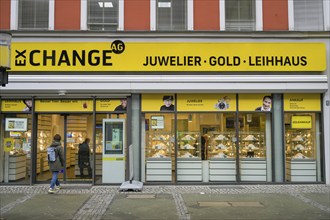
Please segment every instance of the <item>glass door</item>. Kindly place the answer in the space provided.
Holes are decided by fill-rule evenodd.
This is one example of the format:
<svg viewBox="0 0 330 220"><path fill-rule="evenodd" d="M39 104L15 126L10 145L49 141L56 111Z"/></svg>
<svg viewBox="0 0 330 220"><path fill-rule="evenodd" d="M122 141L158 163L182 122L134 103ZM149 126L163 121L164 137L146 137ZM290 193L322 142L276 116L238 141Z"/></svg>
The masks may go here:
<svg viewBox="0 0 330 220"><path fill-rule="evenodd" d="M93 148L91 144L93 135L92 129L93 125L93 119L92 114L39 114L37 117L37 146L36 167L37 181L50 181L51 177L51 172L49 168L47 157L47 147L51 145L55 134L59 134L61 137L61 144L63 149L64 163L64 167L63 172L60 172L59 177L59 181L92 181L93 159L91 152ZM79 152L83 152L83 156L79 156ZM79 151L79 146L84 149Z"/></svg>
<svg viewBox="0 0 330 220"><path fill-rule="evenodd" d="M36 154L36 158L33 163L37 164L35 166L36 177L37 182L40 181L50 181L52 176L51 172L49 168L47 156L47 147L51 145L53 140L53 136L56 134L60 134L61 138L62 148L63 146L63 140L64 134L63 123L64 121L63 116L52 114L38 114L37 117L37 138L36 145L37 143ZM59 175L60 179L63 179L63 174Z"/></svg>

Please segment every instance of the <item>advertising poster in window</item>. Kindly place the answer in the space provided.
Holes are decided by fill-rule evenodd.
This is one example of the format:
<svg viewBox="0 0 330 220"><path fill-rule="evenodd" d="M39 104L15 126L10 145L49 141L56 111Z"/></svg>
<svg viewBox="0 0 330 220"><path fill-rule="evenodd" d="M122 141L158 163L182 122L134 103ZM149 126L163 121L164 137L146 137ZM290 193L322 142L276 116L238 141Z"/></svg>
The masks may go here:
<svg viewBox="0 0 330 220"><path fill-rule="evenodd" d="M9 151L13 150L14 144L14 139L12 138L4 138L4 144L3 142L4 146L4 151L7 152L11 152Z"/></svg>
<svg viewBox="0 0 330 220"><path fill-rule="evenodd" d="M284 111L321 111L321 95L319 94L308 94L300 93L298 94L284 94Z"/></svg>
<svg viewBox="0 0 330 220"><path fill-rule="evenodd" d="M1 105L1 111L4 112L27 112L27 113L32 111L32 107L33 103L31 99L16 100L10 99L12 100L2 100Z"/></svg>
<svg viewBox="0 0 330 220"><path fill-rule="evenodd" d="M170 112L174 112L175 110L175 105L174 94L143 94L142 97L142 111L151 111Z"/></svg>
<svg viewBox="0 0 330 220"><path fill-rule="evenodd" d="M25 118L6 118L5 121L5 131L27 131L27 119Z"/></svg>
<svg viewBox="0 0 330 220"><path fill-rule="evenodd" d="M56 100L36 100L35 103L35 111L42 112L65 112L69 111L80 112L92 112L93 110L93 100L82 100L62 99L58 99Z"/></svg>
<svg viewBox="0 0 330 220"><path fill-rule="evenodd" d="M226 111L236 111L236 95L234 94L178 94L177 97L177 111L193 112L200 111L213 111L217 112Z"/></svg>
<svg viewBox="0 0 330 220"><path fill-rule="evenodd" d="M272 109L272 98L271 94L239 94L238 98L239 104L239 111L252 111L261 112L259 111L266 112L270 112Z"/></svg>
<svg viewBox="0 0 330 220"><path fill-rule="evenodd" d="M164 129L164 116L151 116L151 128L154 129Z"/></svg>
<svg viewBox="0 0 330 220"><path fill-rule="evenodd" d="M123 110L125 109L126 111L126 103L127 103L126 99L123 99L124 101L117 99L99 99L101 100L96 100L96 111L99 112L117 111ZM123 103L125 100L125 106L122 105L122 101Z"/></svg>

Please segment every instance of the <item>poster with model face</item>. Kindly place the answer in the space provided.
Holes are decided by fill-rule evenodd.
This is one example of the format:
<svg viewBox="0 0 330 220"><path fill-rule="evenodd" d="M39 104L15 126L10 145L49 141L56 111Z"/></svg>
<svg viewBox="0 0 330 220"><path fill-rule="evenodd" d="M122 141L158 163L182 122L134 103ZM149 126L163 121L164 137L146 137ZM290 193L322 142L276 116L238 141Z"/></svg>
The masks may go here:
<svg viewBox="0 0 330 220"><path fill-rule="evenodd" d="M1 111L6 112L28 112L26 113L32 112L32 107L33 103L31 99L27 99L19 100L9 99L11 100L2 100L1 103Z"/></svg>
<svg viewBox="0 0 330 220"><path fill-rule="evenodd" d="M211 111L215 112L230 111L236 111L236 95L234 94L178 94L177 97L177 111L193 112L200 111Z"/></svg>
<svg viewBox="0 0 330 220"><path fill-rule="evenodd" d="M271 94L239 94L239 99L238 97L239 105L239 111L257 111L270 112L272 109L272 98Z"/></svg>
<svg viewBox="0 0 330 220"><path fill-rule="evenodd" d="M174 112L175 110L175 105L174 94L143 94L142 97L142 111L153 111L170 112Z"/></svg>

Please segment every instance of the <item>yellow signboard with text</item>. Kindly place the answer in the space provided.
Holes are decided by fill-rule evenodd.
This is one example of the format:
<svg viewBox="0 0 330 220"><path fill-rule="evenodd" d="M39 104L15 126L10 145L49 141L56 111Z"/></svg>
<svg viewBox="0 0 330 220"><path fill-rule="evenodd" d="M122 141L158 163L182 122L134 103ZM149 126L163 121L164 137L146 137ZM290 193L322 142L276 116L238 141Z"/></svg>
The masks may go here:
<svg viewBox="0 0 330 220"><path fill-rule="evenodd" d="M93 110L93 100L77 100L65 99L61 99L59 100L36 100L35 103L35 111L42 112L66 112L70 111L75 112L92 112Z"/></svg>
<svg viewBox="0 0 330 220"><path fill-rule="evenodd" d="M236 95L234 94L178 94L177 99L178 97L177 104L177 111L185 111L189 112L204 111L236 111Z"/></svg>
<svg viewBox="0 0 330 220"><path fill-rule="evenodd" d="M32 100L18 100L10 99L8 100L2 100L1 103L1 111L4 112L31 112L32 108Z"/></svg>
<svg viewBox="0 0 330 220"><path fill-rule="evenodd" d="M319 94L314 94L298 93L296 94L284 94L284 111L321 111L321 95Z"/></svg>
<svg viewBox="0 0 330 220"><path fill-rule="evenodd" d="M120 100L106 99L102 99L100 100L96 100L96 110L97 112L108 111L115 111L117 106L121 105Z"/></svg>
<svg viewBox="0 0 330 220"><path fill-rule="evenodd" d="M291 119L291 128L294 129L311 129L312 127L312 117L310 116L292 116Z"/></svg>
<svg viewBox="0 0 330 220"><path fill-rule="evenodd" d="M56 72L63 71L90 71L94 72L107 71L139 71L144 72L151 71L179 71L186 72L197 71L201 72L206 71L309 71L324 71L326 68L326 48L324 43L277 43L273 42L263 43L230 43L202 42L126 42L119 40L105 42L16 42L12 43L11 65L12 71L52 71Z"/></svg>

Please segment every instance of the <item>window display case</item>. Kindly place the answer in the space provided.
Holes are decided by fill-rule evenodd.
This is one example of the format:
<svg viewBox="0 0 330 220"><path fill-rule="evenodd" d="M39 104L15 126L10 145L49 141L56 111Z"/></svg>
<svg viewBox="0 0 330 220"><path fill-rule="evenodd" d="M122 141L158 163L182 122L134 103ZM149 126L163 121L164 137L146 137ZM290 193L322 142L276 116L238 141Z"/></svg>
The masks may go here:
<svg viewBox="0 0 330 220"><path fill-rule="evenodd" d="M315 150L315 146L313 138L315 136L311 130L287 130L285 137L286 137L286 177L287 181L299 182L301 181L305 182L306 181L312 181L312 182L316 181L316 169Z"/></svg>
<svg viewBox="0 0 330 220"><path fill-rule="evenodd" d="M169 132L149 131L151 132L147 132L146 139L146 181L172 181L172 161L171 157L172 155L172 151L174 148L174 139L173 135Z"/></svg>
<svg viewBox="0 0 330 220"><path fill-rule="evenodd" d="M235 142L236 138L234 133L226 132L211 132L209 135L210 142L208 144L208 158L212 160L213 159L218 159L235 158L236 153Z"/></svg>
<svg viewBox="0 0 330 220"><path fill-rule="evenodd" d="M240 156L240 165L241 181L266 181L267 179L266 149L264 133L260 132L240 132L239 138Z"/></svg>
<svg viewBox="0 0 330 220"><path fill-rule="evenodd" d="M240 132L239 140L240 152L240 157L243 158L265 158L266 151L265 144L264 134L260 132Z"/></svg>
<svg viewBox="0 0 330 220"><path fill-rule="evenodd" d="M207 135L209 136L208 148L209 168L209 181L236 181L236 161L235 157L236 153L236 144L235 139L236 141L235 133L227 132L211 132Z"/></svg>
<svg viewBox="0 0 330 220"><path fill-rule="evenodd" d="M177 173L177 181L202 181L202 171L201 148L201 139L200 132L178 132L178 150Z"/></svg>
<svg viewBox="0 0 330 220"><path fill-rule="evenodd" d="M315 149L314 145L313 136L314 136L312 132L308 130L303 130L299 131L295 130L296 131L287 131L286 136L286 150L287 158L290 159L315 159L314 153Z"/></svg>
<svg viewBox="0 0 330 220"><path fill-rule="evenodd" d="M178 132L178 157L181 158L201 158L201 141L200 132Z"/></svg>

